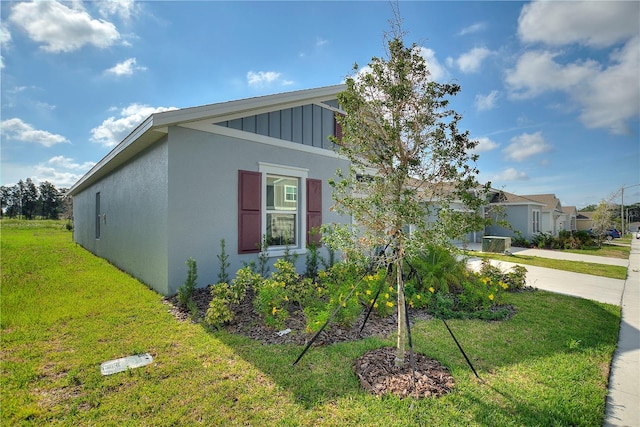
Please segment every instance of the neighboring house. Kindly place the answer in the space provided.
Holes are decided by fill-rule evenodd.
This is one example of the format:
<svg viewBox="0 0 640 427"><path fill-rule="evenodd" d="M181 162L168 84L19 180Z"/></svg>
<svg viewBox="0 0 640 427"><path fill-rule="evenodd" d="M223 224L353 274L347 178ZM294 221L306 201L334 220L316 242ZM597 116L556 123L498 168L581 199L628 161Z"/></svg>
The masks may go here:
<svg viewBox="0 0 640 427"><path fill-rule="evenodd" d="M542 231L542 216L545 206L543 202L533 200L529 198L504 191L496 191L490 200L487 211L495 211L492 206L499 207L500 212L492 214L493 223L485 229L485 234L494 236L517 237L519 236L530 240L532 236ZM495 221L502 220L509 224L510 228L503 227Z"/></svg>
<svg viewBox="0 0 640 427"><path fill-rule="evenodd" d="M587 230L593 228L593 219L592 217L595 212L591 211L587 212L582 211L577 213L576 221L577 225L577 230Z"/></svg>
<svg viewBox="0 0 640 427"><path fill-rule="evenodd" d="M537 194L535 195L523 195L522 197L541 203L543 206L540 212L540 232L546 233L556 237L561 230L570 230L570 227L568 215L564 212L559 199L553 194Z"/></svg>
<svg viewBox="0 0 640 427"><path fill-rule="evenodd" d="M562 208L565 218L561 221L564 221L564 229L571 231L577 231L577 216L578 214L576 206L565 206Z"/></svg>
<svg viewBox="0 0 640 427"><path fill-rule="evenodd" d="M164 295L175 294L187 276L186 260L191 257L197 261L199 286L217 282L219 270L220 241L224 238L230 266L227 272L231 276L247 262L257 261L261 241L265 236L270 257L282 256L286 250L301 255L296 263L299 271L304 270L307 241L314 237L307 232L323 223L347 223L351 220L331 211L332 199L328 182L338 168L347 169L349 162L335 153L329 136L338 134L335 115L345 113L339 109L336 96L346 88L343 84L152 114L70 189L74 202L74 239L80 245L124 270Z"/></svg>

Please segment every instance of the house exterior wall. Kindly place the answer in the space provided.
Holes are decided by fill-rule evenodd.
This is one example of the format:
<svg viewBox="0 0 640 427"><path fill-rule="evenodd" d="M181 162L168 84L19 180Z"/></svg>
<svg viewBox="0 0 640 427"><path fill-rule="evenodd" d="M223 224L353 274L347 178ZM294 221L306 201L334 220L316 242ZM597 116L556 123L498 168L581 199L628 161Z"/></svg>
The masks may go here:
<svg viewBox="0 0 640 427"><path fill-rule="evenodd" d="M231 279L244 262L257 261L257 254L238 254L238 170L259 171L261 162L308 170L308 177L322 180L322 223L349 223L349 218L341 217L329 210L332 203L328 179L335 176L336 168L348 168L348 161L338 158L330 151L307 147L302 151L299 143L282 141L263 136L252 135L231 129L219 134L178 127L169 127L169 161L168 203L169 209L167 233L168 237L168 294L175 293L185 280L187 273L186 260L191 257L196 260L198 268L198 286L205 286L218 281L220 245L221 238L225 240L230 266L227 271ZM300 255L297 264L298 271L304 271L305 255ZM325 256L324 248L321 252Z"/></svg>
<svg viewBox="0 0 640 427"><path fill-rule="evenodd" d="M555 222L553 218L552 212L548 211L541 211L540 230L541 232L550 234L554 236L556 235L556 226Z"/></svg>
<svg viewBox="0 0 640 427"><path fill-rule="evenodd" d="M533 219L531 206L527 205L509 205L504 207L504 220L508 222L511 225L512 229L508 229L497 224L495 222L487 228L486 234L489 235L509 237L516 237L516 230L525 238L528 239L532 237L532 223Z"/></svg>
<svg viewBox="0 0 640 427"><path fill-rule="evenodd" d="M74 196L74 238L77 243L98 256L106 259L163 294L167 292L167 217L168 197L167 192L168 170L167 166L168 142L165 138L137 156L109 175ZM96 236L96 216L100 214L100 234ZM100 211L96 212L96 193L100 193Z"/></svg>

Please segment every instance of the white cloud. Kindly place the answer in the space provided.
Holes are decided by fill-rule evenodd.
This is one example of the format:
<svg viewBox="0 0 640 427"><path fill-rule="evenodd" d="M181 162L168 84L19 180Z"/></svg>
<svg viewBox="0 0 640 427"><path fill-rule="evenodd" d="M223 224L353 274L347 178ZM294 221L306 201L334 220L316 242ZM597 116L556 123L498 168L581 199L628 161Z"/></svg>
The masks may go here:
<svg viewBox="0 0 640 427"><path fill-rule="evenodd" d="M614 51L611 55L611 65L601 72L594 75L585 83L585 90L576 91L573 95L583 106L580 117L585 126L589 128L607 128L611 132L617 134L628 133L626 120L636 118L640 115L640 37L635 37L626 44L622 49Z"/></svg>
<svg viewBox="0 0 640 427"><path fill-rule="evenodd" d="M496 90L492 90L489 94L485 95L477 94L475 98L475 106L478 111L487 111L495 108L495 105L499 96L499 92Z"/></svg>
<svg viewBox="0 0 640 427"><path fill-rule="evenodd" d="M321 47L328 44L329 42L328 40L317 37L315 46L317 47Z"/></svg>
<svg viewBox="0 0 640 427"><path fill-rule="evenodd" d="M9 139L25 142L29 142L39 144L46 147L50 147L60 143L68 143L69 141L63 136L51 133L47 131L34 129L31 125L24 122L18 118L13 118L0 122L0 132L5 135Z"/></svg>
<svg viewBox="0 0 640 427"><path fill-rule="evenodd" d="M102 1L96 2L100 15L104 17L117 16L124 21L128 22L139 12L140 4L132 0L116 0L106 1Z"/></svg>
<svg viewBox="0 0 640 427"><path fill-rule="evenodd" d="M6 49L11 45L12 37L11 33L5 23L0 23L0 46L2 49Z"/></svg>
<svg viewBox="0 0 640 427"><path fill-rule="evenodd" d="M91 130L91 141L98 143L106 147L112 147L116 145L120 142L143 121L152 114L175 109L175 107L153 107L146 105L132 104L120 111L119 117L112 116L103 121L102 124L96 127Z"/></svg>
<svg viewBox="0 0 640 427"><path fill-rule="evenodd" d="M144 71L148 68L141 66L136 66L136 58L129 58L122 62L117 64L113 67L106 70L105 69L105 73L110 74L117 76L128 76L132 75L136 71Z"/></svg>
<svg viewBox="0 0 640 427"><path fill-rule="evenodd" d="M506 82L511 90L511 95L516 98L532 98L545 92L558 90L571 91L600 72L600 64L592 60L578 62L565 65L559 63L554 60L561 53L546 51L530 51L523 54L518 60L515 68L507 71Z"/></svg>
<svg viewBox="0 0 640 427"><path fill-rule="evenodd" d="M95 162L76 163L74 159L62 156L55 156L48 160L47 164L53 167L66 169L69 170L80 171L84 173L88 171L92 167L95 165Z"/></svg>
<svg viewBox="0 0 640 427"><path fill-rule="evenodd" d="M476 138L477 142L478 140L478 144L473 150L473 152L476 153L485 152L493 150L500 146L499 145L499 144L487 137Z"/></svg>
<svg viewBox="0 0 640 427"><path fill-rule="evenodd" d="M621 49L613 51L610 57L610 63L607 68L592 60L563 64L556 61L559 53L544 51L535 51L527 52L520 57L514 69L508 70L506 77L506 83L509 88L511 97L517 99L526 99L535 97L549 91L564 91L579 108L581 121L587 128L606 128L613 133L626 133L626 121L640 115L640 66L640 37L635 37L627 42Z"/></svg>
<svg viewBox="0 0 640 427"><path fill-rule="evenodd" d="M464 35L476 33L484 30L487 28L487 24L483 22L479 22L471 25L462 29L458 34L458 35L462 36Z"/></svg>
<svg viewBox="0 0 640 427"><path fill-rule="evenodd" d="M535 155L550 151L553 148L545 140L540 131L532 134L524 133L511 139L512 142L503 150L506 159L521 162Z"/></svg>
<svg viewBox="0 0 640 427"><path fill-rule="evenodd" d="M525 172L519 171L514 168L508 168L500 173L492 177L492 181L522 181L529 180L529 178Z"/></svg>
<svg viewBox="0 0 640 427"><path fill-rule="evenodd" d="M89 170L96 164L92 162L76 163L74 159L61 156L57 156L50 159L46 162L37 164L34 168L35 175L35 180L40 182L44 181L48 181L54 184L58 189L63 188L69 188L76 182Z"/></svg>
<svg viewBox="0 0 640 427"><path fill-rule="evenodd" d="M484 47L480 47L478 48L474 48L467 52L459 56L458 59L449 59L448 62L455 64L464 73L472 73L477 72L485 59L493 53L490 50Z"/></svg>
<svg viewBox="0 0 640 427"><path fill-rule="evenodd" d="M427 67L430 72L430 75L433 81L440 82L448 77L448 72L445 67L441 65L437 59L434 50L423 47L419 47L419 52L425 60Z"/></svg>
<svg viewBox="0 0 640 427"><path fill-rule="evenodd" d="M534 97L549 91L564 91L580 112L580 119L587 128L606 128L612 133L628 133L627 120L638 118L640 113L640 43L638 17L640 13L640 2L627 1L604 2L588 1L573 1L569 2L534 2L523 6L519 20L519 37L526 42L536 42L553 46L578 44L600 49L616 45L616 50L609 52L609 61L598 62L592 59L562 63L563 52L540 50L526 52L519 58L515 67L507 72L505 80L511 97L524 99Z"/></svg>
<svg viewBox="0 0 640 427"><path fill-rule="evenodd" d="M605 47L632 37L638 33L638 19L640 12L639 3L634 1L574 1L566 2L537 1L525 5L522 9L519 19L518 34L523 42L541 42L549 45L558 46L576 43L597 47Z"/></svg>
<svg viewBox="0 0 640 427"><path fill-rule="evenodd" d="M10 47L12 39L11 33L7 27L4 23L0 23L0 50L6 50ZM4 69L4 58L0 55L0 69Z"/></svg>
<svg viewBox="0 0 640 427"><path fill-rule="evenodd" d="M278 72L268 71L267 72L263 71L253 72L255 71L249 71L246 76L248 85L251 86L258 87L267 86L274 83L279 83L284 86L293 84L293 82L288 80L282 80L281 78L282 74Z"/></svg>
<svg viewBox="0 0 640 427"><path fill-rule="evenodd" d="M114 44L121 36L113 23L102 20L93 19L82 7L80 3L73 3L74 8L70 8L60 3L53 1L19 2L12 8L9 20L24 30L32 40L42 44L42 50L54 53L75 51L86 45L92 45L102 49Z"/></svg>

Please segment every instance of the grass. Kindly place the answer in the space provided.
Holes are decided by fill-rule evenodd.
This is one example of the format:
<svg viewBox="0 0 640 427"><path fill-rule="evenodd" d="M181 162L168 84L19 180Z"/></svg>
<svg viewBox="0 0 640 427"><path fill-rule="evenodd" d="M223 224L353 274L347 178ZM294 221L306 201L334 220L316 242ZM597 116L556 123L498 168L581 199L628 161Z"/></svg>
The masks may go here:
<svg viewBox="0 0 640 427"><path fill-rule="evenodd" d="M623 259L628 259L630 252L630 239L616 239L614 243L619 243L617 244L609 244L604 242L601 248L593 247L582 249L571 249L563 250L563 252L567 252L588 255L599 256Z"/></svg>
<svg viewBox="0 0 640 427"><path fill-rule="evenodd" d="M493 253L481 252L473 252L472 256L476 257L493 259L507 262L555 269L560 270L586 274L616 279L625 280L627 276L627 267L617 266L588 262L563 260L539 257L535 256L514 254L512 255L505 255Z"/></svg>
<svg viewBox="0 0 640 427"><path fill-rule="evenodd" d="M483 380L477 382L441 321L419 321L413 329L414 349L435 358L450 368L456 382L454 392L438 399L402 400L393 397L377 398L362 391L352 370L352 361L368 350L393 343L388 339L372 338L311 349L296 367L290 365L303 348L291 345L266 345L221 331L211 332L197 324L177 322L167 311L161 297L131 277L72 243L70 233L59 227L3 227L2 232L2 264L0 405L2 425L194 425L365 426L462 425L477 426L602 425L610 362L617 342L620 307L539 291L506 295L505 302L517 306L517 315L504 322L449 321L450 326ZM142 352L154 355L153 364L107 377L100 374L100 362Z"/></svg>

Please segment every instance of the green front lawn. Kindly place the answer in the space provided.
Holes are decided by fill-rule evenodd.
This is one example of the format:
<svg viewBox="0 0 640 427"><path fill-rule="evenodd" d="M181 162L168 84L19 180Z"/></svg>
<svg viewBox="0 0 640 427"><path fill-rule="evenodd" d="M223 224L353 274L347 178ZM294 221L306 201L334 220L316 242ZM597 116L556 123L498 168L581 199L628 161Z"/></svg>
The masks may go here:
<svg viewBox="0 0 640 427"><path fill-rule="evenodd" d="M627 267L617 266L588 262L563 260L526 255L512 254L514 255L505 255L493 253L481 252L472 252L466 254L480 258L485 258L514 263L555 269L560 270L593 275L616 279L625 280L627 276Z"/></svg>
<svg viewBox="0 0 640 427"><path fill-rule="evenodd" d="M450 320L449 324L483 380L477 381L440 320L419 321L413 329L414 349L440 361L451 370L456 382L453 392L439 399L403 400L394 397L376 398L361 390L351 364L367 350L395 343L391 339L373 338L321 347L313 347L296 367L291 365L303 348L291 345L263 345L250 339L221 332L211 332L198 324L176 322L161 297L134 279L74 244L70 233L60 227L6 227L2 225L2 263L0 388L1 424L126 425L172 425L397 426L478 426L603 425L610 362L616 345L620 318L620 307L539 291L505 295L505 302L517 306L517 314L508 321ZM110 376L100 375L100 362L149 351L155 359L151 365Z"/></svg>
<svg viewBox="0 0 640 427"><path fill-rule="evenodd" d="M563 252L567 252L588 255L608 257L612 258L627 259L629 258L630 250L630 239L617 239L613 242L617 244L610 244L606 242L603 243L602 247L593 247L582 249L571 249L563 250Z"/></svg>

